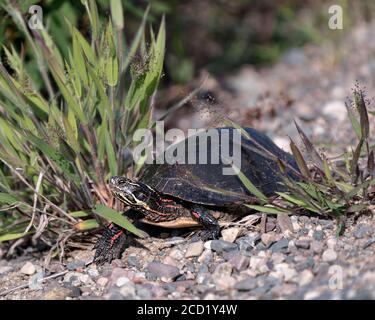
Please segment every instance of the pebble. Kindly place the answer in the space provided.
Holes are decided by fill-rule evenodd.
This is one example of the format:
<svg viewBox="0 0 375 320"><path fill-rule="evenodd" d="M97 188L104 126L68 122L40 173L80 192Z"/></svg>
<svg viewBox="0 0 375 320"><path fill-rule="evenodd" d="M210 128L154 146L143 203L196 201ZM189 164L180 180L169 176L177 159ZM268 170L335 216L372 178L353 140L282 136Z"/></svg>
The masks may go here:
<svg viewBox="0 0 375 320"><path fill-rule="evenodd" d="M128 266L131 267L139 268L140 265L138 260L136 256L132 255L129 255L127 259Z"/></svg>
<svg viewBox="0 0 375 320"><path fill-rule="evenodd" d="M324 248L324 244L322 242L316 241L312 241L310 245L310 248L314 253L319 254L323 252Z"/></svg>
<svg viewBox="0 0 375 320"><path fill-rule="evenodd" d="M235 250L238 248L237 244L232 243L227 241L221 240L212 240L211 245L211 249L214 251L219 253L233 251L231 250Z"/></svg>
<svg viewBox="0 0 375 320"><path fill-rule="evenodd" d="M126 277L119 277L116 282L116 286L119 287L121 287L130 282L130 279Z"/></svg>
<svg viewBox="0 0 375 320"><path fill-rule="evenodd" d="M267 247L269 247L269 246L277 241L277 235L274 233L268 232L270 233L263 233L261 236L261 240L263 244Z"/></svg>
<svg viewBox="0 0 375 320"><path fill-rule="evenodd" d="M32 290L39 290L43 289L43 287L42 280L44 276L44 272L42 271L40 271L30 277L29 284L29 288Z"/></svg>
<svg viewBox="0 0 375 320"><path fill-rule="evenodd" d="M324 232L321 230L317 230L319 231L314 231L313 236L314 240L320 241L324 239Z"/></svg>
<svg viewBox="0 0 375 320"><path fill-rule="evenodd" d="M322 258L324 262L332 262L336 260L337 258L337 253L332 249L328 249L324 251L322 255Z"/></svg>
<svg viewBox="0 0 375 320"><path fill-rule="evenodd" d="M183 260L184 256L184 254L181 250L177 249L172 249L169 254L170 257L178 261L179 261Z"/></svg>
<svg viewBox="0 0 375 320"><path fill-rule="evenodd" d="M85 261L79 260L75 260L77 261L70 262L66 265L67 269L71 271L76 271L74 270L80 269L85 267Z"/></svg>
<svg viewBox="0 0 375 320"><path fill-rule="evenodd" d="M41 300L64 300L68 297L71 297L73 294L72 290L68 288L64 287L56 287L51 290L48 291L41 296Z"/></svg>
<svg viewBox="0 0 375 320"><path fill-rule="evenodd" d="M157 262L150 262L147 267L147 271L154 276L161 278L161 277L171 279L173 279L180 275L180 271L177 267Z"/></svg>
<svg viewBox="0 0 375 320"><path fill-rule="evenodd" d="M250 259L249 267L259 274L265 273L269 271L267 264L268 259L266 258L255 256L251 256Z"/></svg>
<svg viewBox="0 0 375 320"><path fill-rule="evenodd" d="M27 262L23 266L20 271L23 274L28 275L32 275L36 272L36 268L34 264L29 261Z"/></svg>
<svg viewBox="0 0 375 320"><path fill-rule="evenodd" d="M201 255L204 249L204 243L201 241L196 241L198 242L194 242L189 245L185 254L185 258L187 258L196 257Z"/></svg>
<svg viewBox="0 0 375 320"><path fill-rule="evenodd" d="M306 249L306 250L310 248L310 241L304 240L298 240L294 241L295 246L298 248L302 249Z"/></svg>
<svg viewBox="0 0 375 320"><path fill-rule="evenodd" d="M298 278L299 282L299 285L302 286L309 284L313 279L314 277L313 273L309 270L306 269L301 272L300 273Z"/></svg>
<svg viewBox="0 0 375 320"><path fill-rule="evenodd" d="M97 284L102 287L105 287L107 284L109 280L107 280L109 279L105 277L101 277L97 280Z"/></svg>
<svg viewBox="0 0 375 320"><path fill-rule="evenodd" d="M0 275L6 274L13 270L13 268L9 266L3 266L1 267L0 268Z"/></svg>
<svg viewBox="0 0 375 320"><path fill-rule="evenodd" d="M369 226L363 224L359 224L356 228L353 234L355 238L360 239L370 236L373 232L373 229Z"/></svg>
<svg viewBox="0 0 375 320"><path fill-rule="evenodd" d="M282 239L271 245L270 249L274 252L283 250L288 248L289 242L289 240L285 238L282 238Z"/></svg>
<svg viewBox="0 0 375 320"><path fill-rule="evenodd" d="M233 243L237 238L239 234L241 229L236 227L232 227L234 228L230 228L222 230L221 235L222 233L223 240L229 242Z"/></svg>
<svg viewBox="0 0 375 320"><path fill-rule="evenodd" d="M250 261L249 257L246 257L242 255L238 254L234 255L229 261L230 264L238 271L245 270L249 265Z"/></svg>
<svg viewBox="0 0 375 320"><path fill-rule="evenodd" d="M294 279L298 275L297 271L288 264L286 263L282 263L275 266L275 268L276 272L279 272L282 276L285 282L288 282Z"/></svg>
<svg viewBox="0 0 375 320"><path fill-rule="evenodd" d="M129 282L120 287L120 293L123 297L128 298L129 298L133 297L136 293L135 286L132 282Z"/></svg>
<svg viewBox="0 0 375 320"><path fill-rule="evenodd" d="M257 286L257 282L256 278L250 277L236 283L234 287L236 290L243 291L249 291L255 289Z"/></svg>
<svg viewBox="0 0 375 320"><path fill-rule="evenodd" d="M93 278L95 278L99 276L99 274L98 270L93 268L89 268L87 271L88 275Z"/></svg>

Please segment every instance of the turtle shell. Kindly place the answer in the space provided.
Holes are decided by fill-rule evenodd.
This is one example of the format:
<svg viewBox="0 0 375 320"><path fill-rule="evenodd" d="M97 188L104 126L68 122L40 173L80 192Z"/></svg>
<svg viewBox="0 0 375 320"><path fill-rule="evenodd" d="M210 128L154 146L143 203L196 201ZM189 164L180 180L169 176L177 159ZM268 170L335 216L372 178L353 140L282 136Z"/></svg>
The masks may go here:
<svg viewBox="0 0 375 320"><path fill-rule="evenodd" d="M211 206L226 207L255 198L236 175L225 175L222 169L230 166L222 161L221 156L218 164L212 164L210 160L214 153L221 154L222 146L222 133L224 129L229 133L229 150L233 150L233 128L214 128L219 132L219 144L211 144L211 140L207 139L207 164L184 164L180 163L170 164L151 164L145 165L139 180L149 185L160 193L175 197L189 202ZM280 183L279 167L273 155L285 161L298 172L297 165L292 155L285 152L275 145L270 138L254 129L250 128L244 128L250 139L241 134L241 163L240 170L253 184L267 196L273 195L277 191L284 191L284 187ZM185 159L188 159L188 144L195 140L196 144L196 159L199 159L199 143L205 132L201 132L169 147L175 150L183 144L185 148ZM289 176L296 178L290 171ZM168 152L168 148L164 153Z"/></svg>

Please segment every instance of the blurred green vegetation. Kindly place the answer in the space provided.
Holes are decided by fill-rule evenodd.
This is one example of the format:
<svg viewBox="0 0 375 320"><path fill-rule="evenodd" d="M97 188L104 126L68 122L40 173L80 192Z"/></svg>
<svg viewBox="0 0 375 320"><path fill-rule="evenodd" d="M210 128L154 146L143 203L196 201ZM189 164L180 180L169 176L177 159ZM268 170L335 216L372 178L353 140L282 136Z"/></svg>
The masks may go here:
<svg viewBox="0 0 375 320"><path fill-rule="evenodd" d="M192 0L187 1L169 0L137 0L121 0L126 14L126 35L130 38L137 32L137 22L142 16L148 4L152 4L147 22L156 27L157 18L162 14L166 14L166 26L168 31L165 67L165 83L187 82L193 78L201 68L206 68L213 74L221 74L232 70L244 64L262 65L276 62L289 48L298 47L310 42L320 42L332 38L334 42L342 33L328 29L328 8L332 3L326 0L236 0L232 1L214 0L210 1ZM65 56L70 40L70 34L66 31L65 18L75 25L86 37L90 36L88 15L78 0L45 0L41 1L25 0L19 1L21 10L27 17L27 10L33 3L42 6L44 15L44 22L48 29L54 36L54 41ZM334 3L343 6L345 22L344 33L352 26L359 22L370 20L375 9L375 1L360 0L356 1L339 0ZM0 21L0 43L5 44L11 42L20 45L23 41L23 35L17 29L11 19L5 18ZM97 0L99 18L103 23L109 12L109 0ZM33 75L36 69L36 65L26 63L27 70ZM6 15L2 9L1 16ZM41 82L35 79L40 86Z"/></svg>

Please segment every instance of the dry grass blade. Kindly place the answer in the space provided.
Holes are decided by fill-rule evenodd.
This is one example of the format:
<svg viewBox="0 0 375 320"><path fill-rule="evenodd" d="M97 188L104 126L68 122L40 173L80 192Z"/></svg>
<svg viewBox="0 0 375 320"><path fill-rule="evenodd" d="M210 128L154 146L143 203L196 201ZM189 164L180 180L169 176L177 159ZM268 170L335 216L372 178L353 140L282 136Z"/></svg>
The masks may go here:
<svg viewBox="0 0 375 320"><path fill-rule="evenodd" d="M362 138L366 141L367 141L369 133L369 120L365 101L364 100L363 94L362 90L358 91L355 91L354 94L355 104L358 110L360 117L361 132Z"/></svg>
<svg viewBox="0 0 375 320"><path fill-rule="evenodd" d="M323 161L319 154L311 142L303 131L299 126L296 121L294 121L295 125L302 140L305 146L306 150L308 154L320 170L324 171L323 162Z"/></svg>
<svg viewBox="0 0 375 320"><path fill-rule="evenodd" d="M289 136L290 142L290 147L293 154L296 160L298 167L300 170L303 176L307 178L311 178L311 175L306 163L300 151L292 139Z"/></svg>

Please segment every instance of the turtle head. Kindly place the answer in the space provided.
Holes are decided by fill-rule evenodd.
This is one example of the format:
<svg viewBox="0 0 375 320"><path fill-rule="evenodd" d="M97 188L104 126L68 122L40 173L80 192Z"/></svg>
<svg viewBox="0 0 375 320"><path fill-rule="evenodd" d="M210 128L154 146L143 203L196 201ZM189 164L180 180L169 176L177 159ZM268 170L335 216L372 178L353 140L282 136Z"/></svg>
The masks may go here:
<svg viewBox="0 0 375 320"><path fill-rule="evenodd" d="M127 205L132 207L137 206L143 206L146 204L144 203L145 197L150 191L146 185L121 176L114 176L109 179L109 188L115 197Z"/></svg>

